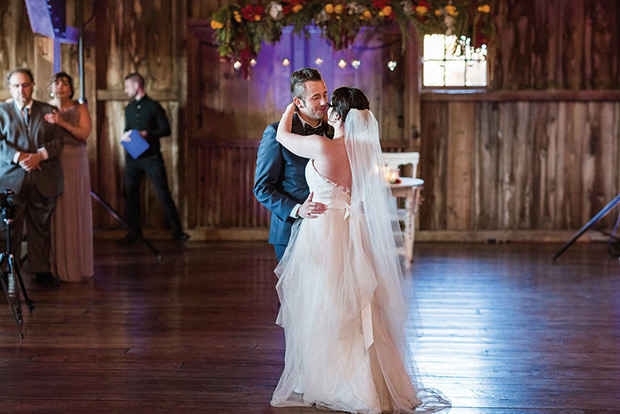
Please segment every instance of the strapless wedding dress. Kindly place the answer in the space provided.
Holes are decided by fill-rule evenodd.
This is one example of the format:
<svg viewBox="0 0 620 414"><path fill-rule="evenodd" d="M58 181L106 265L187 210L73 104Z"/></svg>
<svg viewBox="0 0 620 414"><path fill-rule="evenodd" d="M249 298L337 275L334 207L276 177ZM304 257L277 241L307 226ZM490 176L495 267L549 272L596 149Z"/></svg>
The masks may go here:
<svg viewBox="0 0 620 414"><path fill-rule="evenodd" d="M284 370L271 400L272 406L311 406L356 413L413 412L422 402L416 382L406 344L394 343L392 332L405 329L400 320L394 321L384 310L385 301L402 294L400 285L381 286L366 253L370 245L366 234L352 234L348 223L353 212L364 214L361 207L351 206L351 191L320 175L311 159L306 168L306 178L315 200L324 203L329 207L325 213L314 219L297 220L286 252L275 271L279 278L276 286L281 305L277 323L284 328L286 345Z"/></svg>

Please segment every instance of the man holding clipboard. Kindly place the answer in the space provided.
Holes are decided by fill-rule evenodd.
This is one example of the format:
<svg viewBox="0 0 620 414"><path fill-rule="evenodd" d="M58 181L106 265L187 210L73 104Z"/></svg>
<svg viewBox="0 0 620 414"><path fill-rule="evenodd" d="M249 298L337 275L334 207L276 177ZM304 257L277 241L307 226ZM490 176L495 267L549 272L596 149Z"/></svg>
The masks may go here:
<svg viewBox="0 0 620 414"><path fill-rule="evenodd" d="M146 95L144 87L144 79L139 73L131 73L125 77L124 86L124 93L133 100L125 109L125 132L120 143L126 148L125 161L125 192L128 209L128 224L136 233L141 234L140 210L140 186L142 178L146 174L152 181L161 203L169 225L172 230L174 240L181 245L190 236L183 232L178 213L171 196L168 184L164 162L160 149L159 138L171 135L171 131L165 111L160 104ZM133 243L137 241L137 237L130 232L120 242L125 243Z"/></svg>

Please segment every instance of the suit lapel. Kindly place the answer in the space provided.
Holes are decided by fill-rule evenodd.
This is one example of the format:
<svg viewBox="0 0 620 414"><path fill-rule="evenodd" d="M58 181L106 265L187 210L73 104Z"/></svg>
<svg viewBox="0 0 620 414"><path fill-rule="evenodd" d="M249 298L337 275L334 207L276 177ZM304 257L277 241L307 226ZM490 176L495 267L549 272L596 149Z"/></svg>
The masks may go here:
<svg viewBox="0 0 620 414"><path fill-rule="evenodd" d="M17 127L21 136L28 137L28 135L24 121L20 111L17 107L15 103L14 102L10 105L10 109L14 123Z"/></svg>
<svg viewBox="0 0 620 414"><path fill-rule="evenodd" d="M29 136L33 135L33 131L36 131L39 126L39 124L41 121L42 116L41 109L40 105L38 105L38 102L33 100L33 103L31 109L31 113L28 131Z"/></svg>

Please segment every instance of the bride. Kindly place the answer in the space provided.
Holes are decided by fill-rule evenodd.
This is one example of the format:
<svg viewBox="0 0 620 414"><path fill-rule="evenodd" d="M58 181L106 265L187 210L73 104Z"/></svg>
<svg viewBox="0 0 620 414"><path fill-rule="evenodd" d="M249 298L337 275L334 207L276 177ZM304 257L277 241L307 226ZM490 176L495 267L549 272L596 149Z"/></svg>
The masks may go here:
<svg viewBox="0 0 620 414"><path fill-rule="evenodd" d="M312 219L298 220L286 252L275 270L279 280L276 287L281 304L277 323L284 328L286 345L285 368L270 402L274 406L310 406L356 413L410 413L431 406L445 408L450 405L438 392L424 388L415 373L405 335L408 307L402 285L403 277L390 218L389 189L384 179L377 121L370 111L367 97L359 89L344 87L334 90L327 121L334 129L334 140L317 135L303 136L290 133L295 104L291 103L284 113L278 128L277 140L296 155L310 159L306 167L306 178L315 204L319 210L327 206L326 211Z"/></svg>

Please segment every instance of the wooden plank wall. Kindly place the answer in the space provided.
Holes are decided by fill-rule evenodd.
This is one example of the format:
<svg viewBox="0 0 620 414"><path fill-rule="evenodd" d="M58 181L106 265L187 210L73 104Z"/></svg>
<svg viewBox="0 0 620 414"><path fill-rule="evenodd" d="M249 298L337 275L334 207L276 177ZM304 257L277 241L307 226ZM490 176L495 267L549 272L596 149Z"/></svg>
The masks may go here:
<svg viewBox="0 0 620 414"><path fill-rule="evenodd" d="M423 92L421 108L422 130L421 176L426 181L419 223L423 239L479 239L490 231L518 232L572 230L579 228L620 191L620 68L620 34L617 23L620 18L620 3L612 0L540 0L522 1L508 0L495 3L498 35L497 43L490 50L489 65L490 89L485 93L466 96ZM616 215L612 214L603 223L611 227Z"/></svg>
<svg viewBox="0 0 620 414"><path fill-rule="evenodd" d="M620 160L620 102L479 102L449 102L427 101L422 104L423 135L421 177L425 179L425 200L421 208L420 226L422 230L476 231L481 230L558 230L579 228L620 191L620 174L617 167Z"/></svg>
<svg viewBox="0 0 620 414"><path fill-rule="evenodd" d="M228 228L265 229L269 223L269 214L255 198L252 191L253 186L257 151L260 140L244 140L242 141L212 141L198 143L192 146L191 152L195 154L196 166L191 169L195 172L196 182L196 217L191 218L196 227L217 228Z"/></svg>

